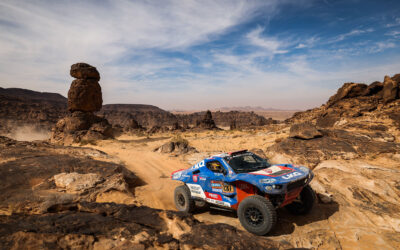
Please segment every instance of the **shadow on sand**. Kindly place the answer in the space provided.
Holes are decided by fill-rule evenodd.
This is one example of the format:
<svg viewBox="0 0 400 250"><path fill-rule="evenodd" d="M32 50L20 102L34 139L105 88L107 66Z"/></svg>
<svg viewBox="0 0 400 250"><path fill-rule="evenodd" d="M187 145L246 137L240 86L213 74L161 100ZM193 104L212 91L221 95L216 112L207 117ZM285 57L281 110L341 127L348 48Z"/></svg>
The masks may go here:
<svg viewBox="0 0 400 250"><path fill-rule="evenodd" d="M339 204L334 201L332 203L326 204L316 202L312 210L309 214L305 215L294 215L289 212L284 208L278 208L277 213L278 220L275 227L272 230L267 236L277 236L294 233L293 232L295 228L295 224L298 226L302 226L327 219L337 212L339 209ZM211 215L223 216L234 219L238 219L236 211L221 208L204 206L198 209L193 214L201 214L207 212Z"/></svg>

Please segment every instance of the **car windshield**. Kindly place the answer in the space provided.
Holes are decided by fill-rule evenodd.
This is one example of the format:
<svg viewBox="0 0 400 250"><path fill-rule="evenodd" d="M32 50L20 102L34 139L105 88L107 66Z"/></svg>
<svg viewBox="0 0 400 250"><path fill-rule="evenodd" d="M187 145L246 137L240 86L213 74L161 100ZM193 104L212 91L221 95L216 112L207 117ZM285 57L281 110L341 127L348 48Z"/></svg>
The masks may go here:
<svg viewBox="0 0 400 250"><path fill-rule="evenodd" d="M228 156L224 158L225 160L232 168L236 173L244 173L256 171L258 170L267 168L271 166L269 162L267 160L260 157L252 153L247 153L243 154L234 156Z"/></svg>

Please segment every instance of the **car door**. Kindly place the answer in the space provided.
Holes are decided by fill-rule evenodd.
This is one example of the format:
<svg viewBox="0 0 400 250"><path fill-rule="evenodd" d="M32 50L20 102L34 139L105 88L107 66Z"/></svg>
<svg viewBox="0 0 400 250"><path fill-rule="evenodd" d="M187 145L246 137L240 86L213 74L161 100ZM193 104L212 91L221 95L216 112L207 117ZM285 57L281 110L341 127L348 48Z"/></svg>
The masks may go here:
<svg viewBox="0 0 400 250"><path fill-rule="evenodd" d="M230 197L235 195L235 188L234 186L230 184L225 182L225 176L227 172L227 169L223 166L222 162L217 159L213 160L206 163L207 174L208 176L206 180L206 185L205 189L207 193L212 194L219 194L217 195L211 195L219 200L223 199L219 196L221 195Z"/></svg>

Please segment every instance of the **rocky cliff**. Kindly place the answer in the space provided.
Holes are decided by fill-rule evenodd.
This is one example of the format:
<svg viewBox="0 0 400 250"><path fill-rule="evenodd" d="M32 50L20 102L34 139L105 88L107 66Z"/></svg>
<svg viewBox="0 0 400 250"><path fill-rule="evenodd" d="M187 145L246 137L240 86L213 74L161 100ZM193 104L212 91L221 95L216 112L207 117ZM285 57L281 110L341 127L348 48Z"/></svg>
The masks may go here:
<svg viewBox="0 0 400 250"><path fill-rule="evenodd" d="M66 98L58 94L52 93L38 92L24 89L12 88L5 89L0 87L0 133L6 134L11 132L15 127L27 125L33 125L39 129L50 130L53 125L57 122L57 120L66 114L67 102Z"/></svg>

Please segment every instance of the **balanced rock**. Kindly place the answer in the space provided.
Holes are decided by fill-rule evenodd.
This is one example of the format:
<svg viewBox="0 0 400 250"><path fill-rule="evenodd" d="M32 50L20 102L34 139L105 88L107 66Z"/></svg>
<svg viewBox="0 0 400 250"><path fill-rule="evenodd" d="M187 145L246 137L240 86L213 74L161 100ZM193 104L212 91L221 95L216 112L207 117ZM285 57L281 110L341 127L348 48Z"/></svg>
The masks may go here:
<svg viewBox="0 0 400 250"><path fill-rule="evenodd" d="M306 123L300 123L292 125L290 129L290 133L289 137L300 139L308 140L320 137L322 136L321 132L312 124L308 122L304 122Z"/></svg>
<svg viewBox="0 0 400 250"><path fill-rule="evenodd" d="M71 66L70 73L71 76L78 79L93 79L97 81L101 80L100 79L100 75L96 68L88 64L84 63L76 63Z"/></svg>
<svg viewBox="0 0 400 250"><path fill-rule="evenodd" d="M105 139L114 137L112 127L106 119L93 114L93 112L98 111L102 108L102 95L101 88L98 82L100 75L96 68L86 63L78 63L71 66L70 75L78 79L73 81L68 93L68 109L69 113L63 118L58 121L52 131L51 142L69 144L84 141L89 141Z"/></svg>
<svg viewBox="0 0 400 250"><path fill-rule="evenodd" d="M96 80L92 79L78 79L73 81L69 90L68 95L68 110L73 112L74 111L85 111L92 112L99 111L102 106L102 95L101 88L99 84Z"/></svg>

